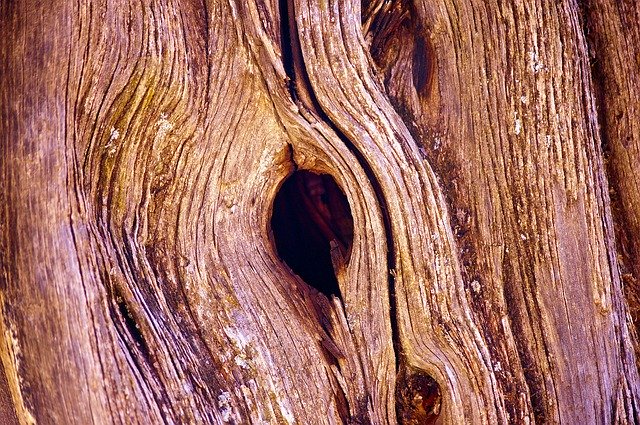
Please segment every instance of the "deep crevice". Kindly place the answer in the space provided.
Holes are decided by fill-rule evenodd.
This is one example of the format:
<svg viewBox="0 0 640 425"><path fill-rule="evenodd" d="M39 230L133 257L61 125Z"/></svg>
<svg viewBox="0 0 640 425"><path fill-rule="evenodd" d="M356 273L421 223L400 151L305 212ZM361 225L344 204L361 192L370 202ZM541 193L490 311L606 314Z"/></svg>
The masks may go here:
<svg viewBox="0 0 640 425"><path fill-rule="evenodd" d="M387 278L389 297L389 317L392 334L392 343L394 348L396 371L405 368L400 366L404 362L398 328L395 280L396 260L390 215L388 205L381 185L372 167L364 156L351 141L326 114L316 97L304 66L295 18L292 0L279 0L279 5L281 21L281 42L282 56L285 70L290 80L288 86L292 98L296 104L311 110L332 129L337 136L354 156L366 175L373 188L381 214L385 231L384 237L387 245ZM430 77L425 79L420 76L413 76L421 95L429 91L431 84ZM331 282L324 290L330 293L337 290L337 283L325 273L324 283ZM439 395L440 389L436 381L425 373L419 372L423 383L427 381L432 382L437 388ZM433 63L419 63L420 68L425 67L429 69L429 76L433 68ZM275 239L277 226L272 219L272 226ZM278 249L279 255L291 266L289 262ZM276 207L274 203L274 217L276 217ZM285 187L286 181L282 189L291 190ZM326 267L327 261L325 256L324 262ZM433 384L424 386L432 388ZM429 395L428 400L434 399ZM437 398L439 404L440 395Z"/></svg>
<svg viewBox="0 0 640 425"><path fill-rule="evenodd" d="M398 79L394 72L396 66L410 70L407 80L421 99L428 99L434 86L435 63L434 50L423 29L415 20L416 13L411 3L404 0L362 0L362 26L370 47L369 52L378 69L376 71L383 76L384 85L390 100L416 140L420 141L414 119L406 119L411 116L410 111L394 98L394 91L389 89L389 82L392 77ZM391 272L389 276L390 310L394 349L396 353L396 419L402 424L427 424L436 423L440 417L442 394L440 386L434 378L424 371L411 366L403 354L396 317L395 282L393 272L396 266L396 259L393 252L393 236L388 211L380 185L364 158L358 158L372 183L382 209L388 244L388 261ZM353 153L358 157L357 151L350 147Z"/></svg>
<svg viewBox="0 0 640 425"><path fill-rule="evenodd" d="M293 55L293 48L291 38L289 7L288 0L279 0L278 4L280 16L280 40L282 60L285 72L289 79L288 84L288 90L294 101L297 101L297 95L295 91L295 82L296 78L295 73L295 69Z"/></svg>
<svg viewBox="0 0 640 425"><path fill-rule="evenodd" d="M328 297L333 296L340 296L340 291L336 271L345 265L349 258L353 237L353 221L347 198L331 176L324 174L320 175L307 171L296 171L283 183L275 198L271 223L276 250L281 259L303 280Z"/></svg>
<svg viewBox="0 0 640 425"><path fill-rule="evenodd" d="M390 324L392 332L392 341L395 353L396 371L400 363L402 352L397 321L397 311L395 282L396 260L392 231L391 220L388 205L382 187L375 174L372 168L364 156L347 137L337 127L327 116L326 121L348 149L356 158L358 163L365 173L374 191L378 205L380 209L385 231L385 237L387 249L387 280L389 295L390 315Z"/></svg>
<svg viewBox="0 0 640 425"><path fill-rule="evenodd" d="M434 74L434 59L433 48L421 31L416 35L415 46L412 57L412 81L417 92L421 97L425 97L430 93L433 82Z"/></svg>
<svg viewBox="0 0 640 425"><path fill-rule="evenodd" d="M134 315L125 298L118 287L114 285L112 299L116 308L112 308L112 318L116 324L123 325L121 335L129 350L132 354L136 351L139 351L145 361L149 362L149 349Z"/></svg>
<svg viewBox="0 0 640 425"><path fill-rule="evenodd" d="M390 320L392 331L392 340L396 357L396 370L400 361L401 349L399 339L399 333L396 318L395 283L394 275L396 266L396 261L391 228L391 221L386 200L383 194L382 188L372 168L364 156L349 139L325 113L316 98L302 60L302 55L293 13L292 0L279 0L281 23L281 44L284 66L291 80L289 87L293 100L299 105L301 91L306 98L305 105L308 109L312 109L317 116L327 124L355 157L358 163L365 173L372 186L381 211L385 232L385 237L387 245L387 260L390 314ZM286 24L283 16L288 16Z"/></svg>
<svg viewBox="0 0 640 425"><path fill-rule="evenodd" d="M416 26L413 17L415 13L410 3L403 0L388 1L384 0L363 0L361 6L362 14L361 19L365 36L369 40L370 54L375 64L379 67L377 71L385 75L385 88L387 80L390 76L390 71L399 58L400 50L413 46L411 57L412 65L411 81L419 95L426 96L431 89L433 76L434 64L431 47L423 34L422 29L417 31L420 40L416 43L414 32L409 30ZM394 274L396 267L391 221L382 189L371 168L364 158L344 135L338 133L346 145L357 158L372 184L381 209L384 222L388 248L389 282L391 323L394 347L396 354L396 368L398 369L402 361L402 350L396 318L395 283ZM406 120L407 115L405 111L398 111L410 130L413 120ZM397 110L398 103L390 99Z"/></svg>
<svg viewBox="0 0 640 425"><path fill-rule="evenodd" d="M291 97L296 105L314 112L324 118L321 107L312 89L310 81L305 67L298 34L297 24L295 20L295 11L293 0L279 0L281 45L283 66L289 79L287 86Z"/></svg>

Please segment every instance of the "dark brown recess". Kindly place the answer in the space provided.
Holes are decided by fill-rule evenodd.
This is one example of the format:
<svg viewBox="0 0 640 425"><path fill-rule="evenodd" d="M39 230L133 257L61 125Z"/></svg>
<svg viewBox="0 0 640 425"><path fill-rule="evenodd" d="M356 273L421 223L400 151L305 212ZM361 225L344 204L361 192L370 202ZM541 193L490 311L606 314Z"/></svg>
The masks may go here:
<svg viewBox="0 0 640 425"><path fill-rule="evenodd" d="M284 182L275 198L271 222L275 245L279 256L291 269L307 283L326 295L341 295L333 263L339 259L347 261L353 238L353 221L347 198L330 175L320 175L307 171L297 171Z"/></svg>
<svg viewBox="0 0 640 425"><path fill-rule="evenodd" d="M436 423L442 410L442 400L440 387L432 377L422 371L409 367L402 367L398 377L396 389L396 410L398 422L405 425L432 424Z"/></svg>

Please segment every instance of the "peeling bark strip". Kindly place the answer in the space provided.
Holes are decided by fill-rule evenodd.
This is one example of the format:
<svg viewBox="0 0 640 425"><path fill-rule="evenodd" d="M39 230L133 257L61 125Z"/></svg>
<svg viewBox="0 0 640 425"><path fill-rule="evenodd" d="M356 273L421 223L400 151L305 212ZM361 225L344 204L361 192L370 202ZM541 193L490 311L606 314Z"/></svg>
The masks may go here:
<svg viewBox="0 0 640 425"><path fill-rule="evenodd" d="M638 201L638 101L640 8L632 1L539 2L467 0L252 0L171 0L60 2L45 5L26 0L0 3L0 101L0 283L1 327L0 422L25 424L148 423L318 423L375 424L640 423L640 380L636 364L638 309Z"/></svg>

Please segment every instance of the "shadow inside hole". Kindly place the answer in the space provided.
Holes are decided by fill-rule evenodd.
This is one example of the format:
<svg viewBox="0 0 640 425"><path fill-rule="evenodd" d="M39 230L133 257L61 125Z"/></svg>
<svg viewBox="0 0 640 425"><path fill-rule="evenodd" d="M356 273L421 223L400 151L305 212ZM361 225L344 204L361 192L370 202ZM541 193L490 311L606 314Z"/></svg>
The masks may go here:
<svg viewBox="0 0 640 425"><path fill-rule="evenodd" d="M403 370L399 375L396 384L396 401L397 417L398 423L405 425L422 424L439 424L440 415L442 408L442 396L440 387L436 381L428 374L423 371L411 368Z"/></svg>
<svg viewBox="0 0 640 425"><path fill-rule="evenodd" d="M353 221L347 198L332 177L326 174L319 175L308 171L295 171L282 185L275 198L271 223L276 250L281 259L303 280L327 296L333 295L341 296L334 268L335 261L347 262L353 239Z"/></svg>

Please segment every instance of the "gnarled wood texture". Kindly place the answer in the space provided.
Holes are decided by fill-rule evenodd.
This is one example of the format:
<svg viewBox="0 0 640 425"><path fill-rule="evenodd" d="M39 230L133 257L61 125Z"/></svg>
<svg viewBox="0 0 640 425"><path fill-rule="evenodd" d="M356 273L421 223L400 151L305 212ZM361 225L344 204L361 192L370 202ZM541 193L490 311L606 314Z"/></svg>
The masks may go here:
<svg viewBox="0 0 640 425"><path fill-rule="evenodd" d="M640 392L633 319L638 323L639 173L640 8L634 2L605 0L544 2L457 0L248 0L171 0L60 2L45 5L27 0L0 3L1 45L0 257L1 357L6 380L0 378L0 411L9 423L301 423L445 424L548 423L640 423ZM300 278L279 258L271 226L274 200L285 179L297 170L330 175L347 197L353 222L353 244L327 240L340 294L327 295ZM319 192L308 195L322 208Z"/></svg>

